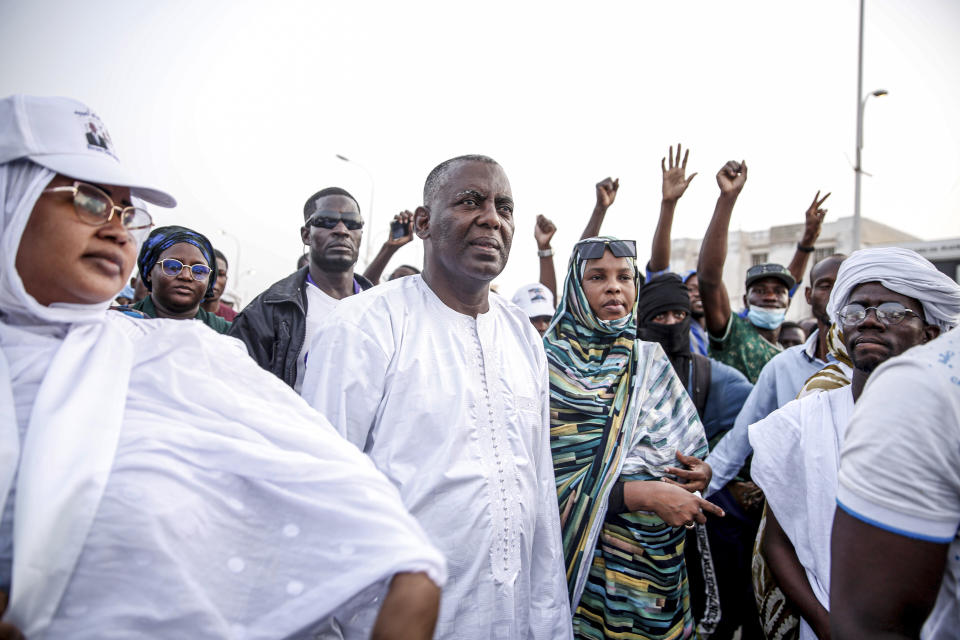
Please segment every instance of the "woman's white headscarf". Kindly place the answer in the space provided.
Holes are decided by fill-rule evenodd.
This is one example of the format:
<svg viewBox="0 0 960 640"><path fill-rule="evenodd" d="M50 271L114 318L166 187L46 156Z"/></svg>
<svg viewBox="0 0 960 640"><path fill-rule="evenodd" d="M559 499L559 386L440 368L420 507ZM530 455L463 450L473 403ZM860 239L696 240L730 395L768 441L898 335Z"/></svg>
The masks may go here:
<svg viewBox="0 0 960 640"><path fill-rule="evenodd" d="M5 618L29 636L95 638L125 632L170 637L283 637L315 628L319 621L340 611L357 612L358 598L380 596L386 580L399 571L423 571L442 586L446 563L401 504L397 491L361 452L344 440L281 381L258 367L233 341L194 321L132 319L107 309L109 303L40 305L25 289L14 264L23 232L35 202L55 174L24 159L0 166L0 515L15 480L12 591ZM16 397L12 372L33 361L35 397ZM378 607L364 600L358 625L369 624ZM30 410L22 443L18 411Z"/></svg>
<svg viewBox="0 0 960 640"><path fill-rule="evenodd" d="M829 300L827 311L831 318L837 321L839 311L847 304L851 293L856 286L869 282L878 282L891 291L916 299L922 304L926 322L940 327L942 331L950 330L960 322L960 286L940 271L930 262L912 250L895 247L861 249L855 252L842 262Z"/></svg>
<svg viewBox="0 0 960 640"><path fill-rule="evenodd" d="M0 349L0 393L6 407L0 426L0 511L4 505L20 459L15 511L13 586L10 602L11 614L38 621L50 620L96 511L113 459L121 424L133 352L131 340L103 321L110 299L93 305L65 304L41 305L26 291L15 266L20 240L36 201L55 173L25 159L0 165L0 193L3 197L3 212L0 221L0 343L34 343L42 350L50 335L63 336L32 406L25 442L19 440L9 363ZM100 424L96 430L77 429L77 425ZM84 451L83 463L77 464L77 452Z"/></svg>
<svg viewBox="0 0 960 640"><path fill-rule="evenodd" d="M18 324L51 323L74 324L89 321L99 321L112 301L108 300L92 305L84 305L59 303L49 307L42 305L26 292L15 268L15 260L21 237L34 205L39 196L56 174L52 171L26 159L0 165L0 192L3 198L3 209L0 220L0 296L0 309L5 317L14 319Z"/></svg>

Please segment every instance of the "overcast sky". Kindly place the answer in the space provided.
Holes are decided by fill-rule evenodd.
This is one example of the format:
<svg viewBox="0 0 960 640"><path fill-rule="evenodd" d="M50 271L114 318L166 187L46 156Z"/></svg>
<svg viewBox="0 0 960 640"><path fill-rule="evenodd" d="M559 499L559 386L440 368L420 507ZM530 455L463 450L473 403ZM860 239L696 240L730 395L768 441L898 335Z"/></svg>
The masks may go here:
<svg viewBox="0 0 960 640"><path fill-rule="evenodd" d="M68 95L85 102L102 116L124 161L140 168L180 201L175 210L152 209L158 224L182 224L202 231L233 260L231 289L238 287L245 300L291 271L302 248L299 236L304 199L324 186L344 186L356 196L368 221L363 243L379 248L393 213L420 205L423 179L436 163L463 152L491 155L506 168L516 200L517 227L509 265L498 281L504 294L538 277L532 227L536 213L546 214L560 227L554 243L560 273L594 203L594 183L609 175L622 179L620 193L603 231L637 240L645 260L659 208L660 158L678 140L691 149L688 170L700 172L678 207L674 237L702 237L718 192L714 176L726 159L747 160L750 176L734 213L732 228L751 230L798 222L817 189L834 192L826 204L830 220L853 214L858 6L857 0L641 3L499 2L175 2L0 0L0 94ZM863 195L862 214L926 239L960 236L960 3L949 0L887 0L866 3L864 92L885 88L891 95L870 101L866 111ZM422 264L422 245L417 241L400 251L391 264ZM364 167L376 183L371 217L371 184ZM337 161L338 152L360 164Z"/></svg>

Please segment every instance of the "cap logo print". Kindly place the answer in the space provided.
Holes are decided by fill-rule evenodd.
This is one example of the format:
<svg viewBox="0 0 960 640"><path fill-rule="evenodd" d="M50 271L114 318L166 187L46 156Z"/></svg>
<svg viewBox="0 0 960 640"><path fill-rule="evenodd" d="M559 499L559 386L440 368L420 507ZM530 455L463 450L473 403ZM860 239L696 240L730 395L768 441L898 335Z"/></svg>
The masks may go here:
<svg viewBox="0 0 960 640"><path fill-rule="evenodd" d="M78 110L73 112L79 119L87 144L88 148L106 153L115 159L119 160L113 148L112 140L106 128L98 116L91 111L87 110L82 111Z"/></svg>
<svg viewBox="0 0 960 640"><path fill-rule="evenodd" d="M546 298L543 294L539 289L531 289L527 291L529 293L531 302L543 301L546 302Z"/></svg>

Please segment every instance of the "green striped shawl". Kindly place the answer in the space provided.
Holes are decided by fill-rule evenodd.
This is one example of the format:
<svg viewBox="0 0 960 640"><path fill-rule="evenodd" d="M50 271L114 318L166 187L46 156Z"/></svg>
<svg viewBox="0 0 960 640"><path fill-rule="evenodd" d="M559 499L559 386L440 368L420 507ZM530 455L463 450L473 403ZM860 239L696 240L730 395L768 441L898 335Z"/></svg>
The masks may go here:
<svg viewBox="0 0 960 640"><path fill-rule="evenodd" d="M574 254L569 263L563 294L556 313L544 340L550 372L551 417L551 444L557 486L567 578L573 609L578 604L603 522L610 490L621 475L630 480L648 480L664 476L663 467L676 465L676 450L701 457L707 453L704 431L695 410L659 344L636 340L635 307L627 317L608 322L598 319L591 309L581 286L582 261Z"/></svg>

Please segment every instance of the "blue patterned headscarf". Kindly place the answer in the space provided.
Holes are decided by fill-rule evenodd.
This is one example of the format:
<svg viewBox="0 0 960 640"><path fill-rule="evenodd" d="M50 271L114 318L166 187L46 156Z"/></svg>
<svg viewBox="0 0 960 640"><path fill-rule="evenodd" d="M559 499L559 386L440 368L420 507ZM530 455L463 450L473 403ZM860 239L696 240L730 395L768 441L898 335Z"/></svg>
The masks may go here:
<svg viewBox="0 0 960 640"><path fill-rule="evenodd" d="M204 235L185 227L173 225L155 228L142 245L137 262L141 280L148 291L152 291L152 283L146 276L157 262L164 251L174 245L182 243L191 244L199 249L211 270L205 297L209 297L212 293L216 282L217 271L214 250L210 242Z"/></svg>

